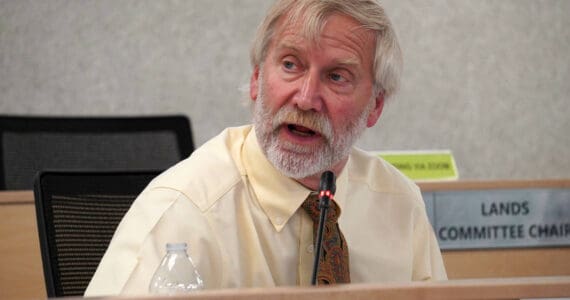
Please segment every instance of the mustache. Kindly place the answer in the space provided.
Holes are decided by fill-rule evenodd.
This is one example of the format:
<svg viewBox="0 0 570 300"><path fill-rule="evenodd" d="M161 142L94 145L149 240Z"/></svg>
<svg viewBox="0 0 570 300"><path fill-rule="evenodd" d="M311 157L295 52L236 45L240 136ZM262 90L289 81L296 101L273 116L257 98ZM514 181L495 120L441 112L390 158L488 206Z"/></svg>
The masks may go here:
<svg viewBox="0 0 570 300"><path fill-rule="evenodd" d="M282 124L286 123L298 125L308 128L318 133L330 141L334 136L331 122L326 115L310 111L299 110L299 109L293 107L285 106L277 111L273 119L272 126L273 131L277 130Z"/></svg>

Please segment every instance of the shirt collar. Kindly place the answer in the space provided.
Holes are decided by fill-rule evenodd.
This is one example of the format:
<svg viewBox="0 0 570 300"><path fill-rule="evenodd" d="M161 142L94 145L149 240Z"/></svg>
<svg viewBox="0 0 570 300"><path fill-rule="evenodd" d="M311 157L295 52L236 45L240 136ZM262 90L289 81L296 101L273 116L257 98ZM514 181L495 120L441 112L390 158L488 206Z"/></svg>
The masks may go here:
<svg viewBox="0 0 570 300"><path fill-rule="evenodd" d="M289 220L309 195L311 191L294 180L283 175L269 162L259 146L254 129L250 131L246 138L242 154L242 158L248 179L260 205L270 220L276 230L280 232ZM337 189L335 200L342 211L344 201L347 190L348 177L347 172L349 161L339 176L336 181Z"/></svg>
<svg viewBox="0 0 570 300"><path fill-rule="evenodd" d="M295 181L283 175L277 170L273 166L267 159L263 153L258 143L254 129L250 131L246 138L242 157L248 178L260 205L277 231L281 231L287 222L308 196L311 191Z"/></svg>

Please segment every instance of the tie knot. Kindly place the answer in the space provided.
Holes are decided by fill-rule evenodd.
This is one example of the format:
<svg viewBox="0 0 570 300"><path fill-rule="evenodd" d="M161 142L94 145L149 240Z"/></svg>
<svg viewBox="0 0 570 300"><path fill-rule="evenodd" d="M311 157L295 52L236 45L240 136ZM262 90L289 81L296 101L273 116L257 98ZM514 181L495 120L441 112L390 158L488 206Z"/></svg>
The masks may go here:
<svg viewBox="0 0 570 300"><path fill-rule="evenodd" d="M320 213L319 205L320 201L318 194L312 192L304 202L303 201L302 207L307 213L316 225L319 221ZM334 200L329 200L329 208L327 212L327 219L326 223L336 223L340 214L340 209Z"/></svg>

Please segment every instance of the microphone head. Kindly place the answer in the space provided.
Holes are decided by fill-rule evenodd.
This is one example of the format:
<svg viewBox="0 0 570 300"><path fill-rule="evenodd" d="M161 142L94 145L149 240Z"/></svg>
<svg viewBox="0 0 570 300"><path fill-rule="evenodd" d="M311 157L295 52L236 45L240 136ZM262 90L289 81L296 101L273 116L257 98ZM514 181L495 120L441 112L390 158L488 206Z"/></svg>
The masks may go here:
<svg viewBox="0 0 570 300"><path fill-rule="evenodd" d="M335 176L333 172L331 171L326 171L322 173L320 183L320 191L329 191L333 194L335 193L336 189L335 180Z"/></svg>

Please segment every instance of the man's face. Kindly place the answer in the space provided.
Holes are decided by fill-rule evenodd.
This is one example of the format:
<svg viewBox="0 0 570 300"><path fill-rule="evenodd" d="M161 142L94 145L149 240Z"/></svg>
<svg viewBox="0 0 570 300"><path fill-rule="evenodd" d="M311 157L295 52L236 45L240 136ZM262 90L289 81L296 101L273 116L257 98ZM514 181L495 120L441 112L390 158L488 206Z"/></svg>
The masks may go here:
<svg viewBox="0 0 570 300"><path fill-rule="evenodd" d="M268 50L263 65L252 74L250 94L255 103L254 116L257 137L264 152L273 165L287 176L297 179L304 178L344 164L351 148L365 128L374 125L381 113L383 102L381 95L373 95L373 60L374 38L372 33L364 29L353 19L342 15L333 15L328 20L317 42L313 42L299 34L299 25L288 26L282 30L278 30Z"/></svg>

